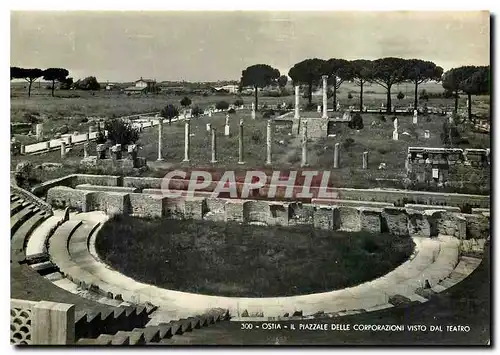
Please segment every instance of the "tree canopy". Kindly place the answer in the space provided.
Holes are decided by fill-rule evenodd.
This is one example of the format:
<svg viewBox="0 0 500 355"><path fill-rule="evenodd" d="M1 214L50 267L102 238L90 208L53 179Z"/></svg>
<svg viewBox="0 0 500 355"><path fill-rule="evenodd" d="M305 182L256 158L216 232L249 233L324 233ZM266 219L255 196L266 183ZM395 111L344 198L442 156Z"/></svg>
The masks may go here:
<svg viewBox="0 0 500 355"><path fill-rule="evenodd" d="M11 80L14 79L23 79L27 81L29 83L28 88L28 95L30 98L32 84L35 81L43 75L43 71L40 69L36 68L32 68L28 69L16 67L11 67Z"/></svg>
<svg viewBox="0 0 500 355"><path fill-rule="evenodd" d="M342 59L333 58L324 62L324 64L321 71L323 75L328 75L328 83L333 86L333 110L336 111L337 104L336 97L337 91L342 83L346 80L349 80L353 78L353 74L350 62L346 60Z"/></svg>
<svg viewBox="0 0 500 355"><path fill-rule="evenodd" d="M277 82L277 81L280 76L279 70L272 67L266 64L257 64L248 67L242 71L241 82L241 86L251 86L254 88L255 98L255 107L258 111L258 88L263 88Z"/></svg>
<svg viewBox="0 0 500 355"><path fill-rule="evenodd" d="M312 102L312 91L313 85L318 84L323 73L325 61L317 58L307 59L295 64L289 71L288 75L292 80L295 85L303 84L308 85L308 96L309 104L313 103Z"/></svg>
<svg viewBox="0 0 500 355"><path fill-rule="evenodd" d="M393 85L403 82L408 80L408 64L405 59L392 57L386 57L373 61L372 71L370 80L384 87L387 91L387 112L390 113L392 109L391 94L391 89Z"/></svg>
<svg viewBox="0 0 500 355"><path fill-rule="evenodd" d="M453 68L448 71L443 75L442 84L443 88L453 93L455 98L455 106L454 111L456 115L458 108L458 103L459 93L463 90L464 86L464 82L474 74L479 68L475 66L461 66L463 67Z"/></svg>
<svg viewBox="0 0 500 355"><path fill-rule="evenodd" d="M430 61L426 61L418 59L411 59L407 60L408 66L407 77L410 82L414 83L414 109L417 109L418 105L418 85L432 80L439 81L441 80L443 73L443 68L439 67L434 63Z"/></svg>
<svg viewBox="0 0 500 355"><path fill-rule="evenodd" d="M75 88L81 90L92 90L92 91L96 90L100 90L100 85L95 76L90 76L88 77L87 77L82 80L77 80L74 85Z"/></svg>
<svg viewBox="0 0 500 355"><path fill-rule="evenodd" d="M52 82L52 96L54 96L54 89L55 81L64 81L67 76L69 75L69 71L65 69L61 68L48 68L43 71L43 80L47 80Z"/></svg>

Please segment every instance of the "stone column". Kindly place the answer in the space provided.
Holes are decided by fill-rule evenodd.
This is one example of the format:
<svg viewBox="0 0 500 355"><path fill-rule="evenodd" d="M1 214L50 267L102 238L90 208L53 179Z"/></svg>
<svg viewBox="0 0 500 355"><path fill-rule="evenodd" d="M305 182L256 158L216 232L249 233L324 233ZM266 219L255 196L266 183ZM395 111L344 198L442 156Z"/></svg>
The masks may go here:
<svg viewBox="0 0 500 355"><path fill-rule="evenodd" d="M317 112L320 113L321 113L322 107L321 105L317 105Z"/></svg>
<svg viewBox="0 0 500 355"><path fill-rule="evenodd" d="M398 129L398 119L396 118L395 117L394 122L393 140L397 141L399 136Z"/></svg>
<svg viewBox="0 0 500 355"><path fill-rule="evenodd" d="M65 159L66 153L66 143L63 141L61 141L60 146L61 159Z"/></svg>
<svg viewBox="0 0 500 355"><path fill-rule="evenodd" d="M90 143L86 142L83 144L83 148L84 158L87 158L88 156L89 144Z"/></svg>
<svg viewBox="0 0 500 355"><path fill-rule="evenodd" d="M252 101L251 111L251 115L252 119L256 119L255 103L253 102Z"/></svg>
<svg viewBox="0 0 500 355"><path fill-rule="evenodd" d="M189 119L185 119L185 156L183 161L185 162L189 162L190 160L190 121Z"/></svg>
<svg viewBox="0 0 500 355"><path fill-rule="evenodd" d="M207 123L206 126L206 131L210 133L211 131L211 123Z"/></svg>
<svg viewBox="0 0 500 355"><path fill-rule="evenodd" d="M307 166L307 120L305 120L303 125L302 138L302 152L301 163L301 167L303 167Z"/></svg>
<svg viewBox="0 0 500 355"><path fill-rule="evenodd" d="M239 126L239 159L238 164L244 164L244 152L243 133L243 121L244 120L240 119Z"/></svg>
<svg viewBox="0 0 500 355"><path fill-rule="evenodd" d="M295 86L295 111L294 118L296 119L300 118L300 107L299 109L300 101L300 88L299 86Z"/></svg>
<svg viewBox="0 0 500 355"><path fill-rule="evenodd" d="M366 151L364 152L363 153L363 169L367 169L368 167L368 152Z"/></svg>
<svg viewBox="0 0 500 355"><path fill-rule="evenodd" d="M272 141L272 124L271 120L268 120L267 123L267 136L266 141L267 151L266 160L266 164L269 165L272 163L271 157Z"/></svg>
<svg viewBox="0 0 500 355"><path fill-rule="evenodd" d="M323 109L322 118L326 119L327 117L328 119L327 108L327 103L328 105L327 96L327 81L328 77L327 75L323 75L322 77L323 85L323 98L322 96L323 102Z"/></svg>
<svg viewBox="0 0 500 355"><path fill-rule="evenodd" d="M36 124L36 136L37 140L39 140L43 139L43 124Z"/></svg>
<svg viewBox="0 0 500 355"><path fill-rule="evenodd" d="M215 128L211 128L211 161L212 163L216 163L217 162L216 145L216 130Z"/></svg>
<svg viewBox="0 0 500 355"><path fill-rule="evenodd" d="M417 124L418 122L418 111L416 110L414 110L413 119L413 124Z"/></svg>
<svg viewBox="0 0 500 355"><path fill-rule="evenodd" d="M224 134L225 136L229 136L230 134L229 118L229 114L226 115L225 127Z"/></svg>
<svg viewBox="0 0 500 355"><path fill-rule="evenodd" d="M32 330L32 341L33 345L66 345L75 343L75 305L62 303L57 303L45 301L41 301L32 308L31 326Z"/></svg>
<svg viewBox="0 0 500 355"><path fill-rule="evenodd" d="M339 149L340 143L335 143L334 150L334 168L338 168L339 166Z"/></svg>
<svg viewBox="0 0 500 355"><path fill-rule="evenodd" d="M157 161L161 161L163 160L162 155L162 146L163 128L163 122L161 118L159 119L158 130L158 156Z"/></svg>

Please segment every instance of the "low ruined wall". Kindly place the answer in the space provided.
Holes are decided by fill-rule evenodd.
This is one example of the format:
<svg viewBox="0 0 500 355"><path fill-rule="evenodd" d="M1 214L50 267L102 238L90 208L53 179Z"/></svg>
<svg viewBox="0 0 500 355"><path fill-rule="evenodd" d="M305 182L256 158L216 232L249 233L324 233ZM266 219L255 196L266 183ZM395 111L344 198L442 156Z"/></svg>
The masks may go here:
<svg viewBox="0 0 500 355"><path fill-rule="evenodd" d="M11 186L11 191L30 203L33 204L39 208L44 212L49 215L53 214L51 205L47 203L28 191L16 186Z"/></svg>
<svg viewBox="0 0 500 355"><path fill-rule="evenodd" d="M76 174L76 180L73 186L87 184L93 185L114 186L122 186L122 177L120 176L103 175L81 174Z"/></svg>
<svg viewBox="0 0 500 355"><path fill-rule="evenodd" d="M31 191L35 196L41 197L46 195L48 190L52 188L57 186L61 186L74 187L77 179L77 174L73 174L60 178L55 179L44 182L32 188Z"/></svg>
<svg viewBox="0 0 500 355"><path fill-rule="evenodd" d="M409 236L430 237L442 234L454 236L461 239L476 238L485 238L489 233L489 218L483 215L470 215L440 210L429 210L421 211L407 208L391 207L370 207L325 205L255 200L217 199L201 197L182 198L172 199L159 195L139 193L123 193L104 191L96 192L72 189L67 187L55 187L49 190L47 201L56 208L70 207L83 211L101 210L109 214L129 214L145 217L165 217L177 219L198 219L267 225L291 226L298 225L309 225L321 229L331 230L364 231L375 233L383 232L398 236Z"/></svg>

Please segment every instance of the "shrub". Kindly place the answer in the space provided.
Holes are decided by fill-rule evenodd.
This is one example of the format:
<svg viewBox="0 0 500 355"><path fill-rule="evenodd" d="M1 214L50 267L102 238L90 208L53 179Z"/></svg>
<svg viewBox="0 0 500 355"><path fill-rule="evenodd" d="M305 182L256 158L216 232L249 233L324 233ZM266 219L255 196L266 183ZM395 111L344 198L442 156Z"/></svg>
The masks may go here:
<svg viewBox="0 0 500 355"><path fill-rule="evenodd" d="M28 112L26 112L25 114L24 112L23 119L24 121L31 124L35 124L39 122L39 119L34 115Z"/></svg>
<svg viewBox="0 0 500 355"><path fill-rule="evenodd" d="M252 132L251 139L254 143L259 144L263 142L263 133L259 130L255 130Z"/></svg>
<svg viewBox="0 0 500 355"><path fill-rule="evenodd" d="M405 96L403 92L400 91L397 95L397 99L400 100L404 99Z"/></svg>
<svg viewBox="0 0 500 355"><path fill-rule="evenodd" d="M349 100L353 98L352 94L349 92L347 97L348 97Z"/></svg>
<svg viewBox="0 0 500 355"><path fill-rule="evenodd" d="M192 103L191 99L186 96L180 101L181 106L184 107L188 107Z"/></svg>
<svg viewBox="0 0 500 355"><path fill-rule="evenodd" d="M363 120L361 115L358 111L358 113L356 113L352 119L348 124L349 128L359 130L364 128Z"/></svg>
<svg viewBox="0 0 500 355"><path fill-rule="evenodd" d="M442 95L444 99L445 98L452 98L453 96L453 92L449 90L445 90Z"/></svg>
<svg viewBox="0 0 500 355"><path fill-rule="evenodd" d="M234 101L234 105L237 107L241 106L245 103L244 102L241 98L239 98Z"/></svg>
<svg viewBox="0 0 500 355"><path fill-rule="evenodd" d="M234 108L230 108L227 112L231 114L235 113L236 112Z"/></svg>
<svg viewBox="0 0 500 355"><path fill-rule="evenodd" d="M179 115L179 111L177 107L172 104L169 104L163 108L160 113L160 116L164 118L169 120L169 125L170 123L172 118L173 118Z"/></svg>
<svg viewBox="0 0 500 355"><path fill-rule="evenodd" d="M97 128L96 143L98 144L102 144L106 143L106 138L104 134L101 129L100 123L98 123Z"/></svg>
<svg viewBox="0 0 500 355"><path fill-rule="evenodd" d="M287 110L288 109L292 109L294 108L294 104L292 102L288 102L286 105Z"/></svg>
<svg viewBox="0 0 500 355"><path fill-rule="evenodd" d="M226 101L220 101L216 103L215 108L219 110L227 110L229 107L229 103Z"/></svg>
<svg viewBox="0 0 500 355"><path fill-rule="evenodd" d="M194 106L196 107L193 107L191 112L193 117L197 117L203 114L204 111L198 106Z"/></svg>
<svg viewBox="0 0 500 355"><path fill-rule="evenodd" d="M380 121L385 122L387 121L385 115L380 115L379 118Z"/></svg>
<svg viewBox="0 0 500 355"><path fill-rule="evenodd" d="M349 137L345 139L343 143L343 147L347 150L351 148L355 143L355 140L352 138Z"/></svg>
<svg viewBox="0 0 500 355"><path fill-rule="evenodd" d="M419 99L422 100L428 101L429 97L429 95L425 89L424 89L422 90L421 90L419 95Z"/></svg>
<svg viewBox="0 0 500 355"><path fill-rule="evenodd" d="M105 121L105 128L108 132L108 140L113 144L120 144L124 147L126 145L135 143L139 138L139 133L137 129L133 128L131 124L120 119L110 119Z"/></svg>
<svg viewBox="0 0 500 355"><path fill-rule="evenodd" d="M317 107L317 105L313 103L308 103L303 106L304 111L315 111Z"/></svg>
<svg viewBox="0 0 500 355"><path fill-rule="evenodd" d="M15 179L18 186L25 188L29 186L29 182L33 179L34 168L32 163L28 161L21 161L16 165L15 172Z"/></svg>
<svg viewBox="0 0 500 355"><path fill-rule="evenodd" d="M269 118L275 115L275 111L273 109L269 109L263 112L263 118Z"/></svg>
<svg viewBox="0 0 500 355"><path fill-rule="evenodd" d="M97 80L95 76L90 76L88 77L87 77L82 80L78 80L72 85L76 88L74 89L83 90L100 90L100 85Z"/></svg>

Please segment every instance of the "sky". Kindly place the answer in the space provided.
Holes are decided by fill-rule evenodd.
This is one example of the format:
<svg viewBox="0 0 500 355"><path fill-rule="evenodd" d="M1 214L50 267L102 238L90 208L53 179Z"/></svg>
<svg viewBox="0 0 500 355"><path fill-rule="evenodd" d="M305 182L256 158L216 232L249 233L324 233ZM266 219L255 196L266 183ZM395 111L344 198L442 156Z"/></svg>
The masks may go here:
<svg viewBox="0 0 500 355"><path fill-rule="evenodd" d="M463 65L490 65L490 18L488 12L417 12L411 11L389 12L343 12L339 11L307 12L252 12L246 11L218 12L152 11L148 12L74 11L12 11L11 16L11 66L34 68L62 67L68 69L75 80L89 76L96 76L99 81L124 82L135 81L141 77L160 81L175 80L198 81L239 80L243 69L253 64L267 64L279 69L283 75L296 63L308 58L374 59L392 56L406 58L418 58L432 61L446 70Z"/></svg>

